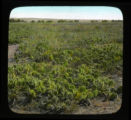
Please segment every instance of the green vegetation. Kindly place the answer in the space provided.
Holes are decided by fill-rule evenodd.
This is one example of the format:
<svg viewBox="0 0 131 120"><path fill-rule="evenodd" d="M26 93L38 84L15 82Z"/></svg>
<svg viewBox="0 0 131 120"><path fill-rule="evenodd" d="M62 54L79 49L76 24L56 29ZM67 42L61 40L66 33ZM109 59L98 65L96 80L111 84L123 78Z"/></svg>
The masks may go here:
<svg viewBox="0 0 131 120"><path fill-rule="evenodd" d="M102 22L109 22L106 20L102 20Z"/></svg>
<svg viewBox="0 0 131 120"><path fill-rule="evenodd" d="M11 22L9 25L9 44L19 44L18 52L16 52L15 56L16 64L8 66L8 94L9 104L12 108L14 104L20 106L23 110L34 109L39 109L40 111L44 110L50 113L59 113L73 109L75 105L78 105L84 101L85 105L89 99L90 100L98 96L102 96L107 98L107 100L112 100L116 99L118 95L122 92L122 87L116 88L115 87L116 82L108 76L114 74L122 73L122 68L123 50L122 45L123 41L122 22L112 22L90 23L86 25L76 24L78 21L74 24L70 25L63 24L59 24L60 21L55 25L38 22L32 23L15 23ZM24 97L25 99L18 100L20 97Z"/></svg>
<svg viewBox="0 0 131 120"><path fill-rule="evenodd" d="M78 20L59 20L56 22L61 23L71 23L69 22L73 23L71 22L77 23L80 21Z"/></svg>
<svg viewBox="0 0 131 120"><path fill-rule="evenodd" d="M74 20L74 22L78 23L80 21L78 20Z"/></svg>
<svg viewBox="0 0 131 120"><path fill-rule="evenodd" d="M56 22L61 23L68 22L65 20L59 20Z"/></svg>
<svg viewBox="0 0 131 120"><path fill-rule="evenodd" d="M92 23L97 23L99 21L95 20L91 20Z"/></svg>
<svg viewBox="0 0 131 120"><path fill-rule="evenodd" d="M34 23L36 21L33 20L30 22Z"/></svg>
<svg viewBox="0 0 131 120"><path fill-rule="evenodd" d="M48 23L52 23L54 21L50 20L45 21Z"/></svg>
<svg viewBox="0 0 131 120"><path fill-rule="evenodd" d="M23 20L19 19L15 19L11 18L10 20L9 18L9 22L26 22Z"/></svg>
<svg viewBox="0 0 131 120"><path fill-rule="evenodd" d="M38 22L44 23L46 21L42 20L38 20Z"/></svg>

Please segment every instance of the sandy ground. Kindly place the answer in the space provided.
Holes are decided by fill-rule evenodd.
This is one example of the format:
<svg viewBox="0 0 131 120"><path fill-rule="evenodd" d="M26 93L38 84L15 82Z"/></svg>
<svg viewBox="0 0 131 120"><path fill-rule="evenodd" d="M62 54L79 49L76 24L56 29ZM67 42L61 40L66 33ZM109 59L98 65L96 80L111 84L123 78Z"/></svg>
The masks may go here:
<svg viewBox="0 0 131 120"><path fill-rule="evenodd" d="M86 115L101 114L110 114L115 113L120 110L122 103L122 102L121 98L119 98L114 101L105 101L104 103L102 99L104 98L96 98L92 100L91 101L91 105L87 106L77 106L72 112L60 113L61 114L68 115L72 114L77 115L83 115L81 114ZM36 110L25 111L20 109L20 107L13 107L15 108L11 108L11 112L12 111L16 113L25 114L45 114L41 112L38 112L40 111L36 109ZM52 112L51 114L53 114Z"/></svg>
<svg viewBox="0 0 131 120"><path fill-rule="evenodd" d="M8 65L10 65L14 63L14 55L19 46L20 45L15 44L17 45L9 45L8 48Z"/></svg>
<svg viewBox="0 0 131 120"><path fill-rule="evenodd" d="M112 101L106 101L104 102L100 99L102 98L97 98L91 101L93 103L89 106L78 107L80 108L76 110L74 110L72 114L111 114L116 112L119 111L119 110L121 107L122 102L120 98L116 99L118 100Z"/></svg>
<svg viewBox="0 0 131 120"><path fill-rule="evenodd" d="M19 45L9 45L8 48L8 56L9 60L10 58L14 58L14 54L18 48Z"/></svg>

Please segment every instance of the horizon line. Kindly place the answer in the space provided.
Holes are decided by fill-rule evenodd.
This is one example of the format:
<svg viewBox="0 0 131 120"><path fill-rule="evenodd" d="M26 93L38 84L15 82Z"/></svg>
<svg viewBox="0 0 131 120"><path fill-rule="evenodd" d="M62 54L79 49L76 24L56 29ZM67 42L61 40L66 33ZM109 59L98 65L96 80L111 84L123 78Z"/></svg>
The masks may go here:
<svg viewBox="0 0 131 120"><path fill-rule="evenodd" d="M68 19L64 18L45 18L31 17L11 17L8 19L49 19L62 20L119 20L123 21L123 19L78 19L76 18L77 19L72 19L66 18Z"/></svg>

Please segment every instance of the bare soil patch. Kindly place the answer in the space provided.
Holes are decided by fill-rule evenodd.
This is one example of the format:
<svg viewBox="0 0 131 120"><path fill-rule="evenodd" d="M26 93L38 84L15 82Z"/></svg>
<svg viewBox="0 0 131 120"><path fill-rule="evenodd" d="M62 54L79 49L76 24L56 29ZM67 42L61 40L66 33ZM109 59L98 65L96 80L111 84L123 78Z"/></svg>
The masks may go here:
<svg viewBox="0 0 131 120"><path fill-rule="evenodd" d="M14 62L14 57L15 53L17 50L19 46L20 45L17 44L13 45L8 45L8 63L9 65Z"/></svg>
<svg viewBox="0 0 131 120"><path fill-rule="evenodd" d="M120 107L121 108L122 101L121 98L119 98L114 101L104 101L106 102L102 101L102 98L97 98L95 99L94 99L90 102L93 103L89 106L82 106L78 108L78 109L73 111L72 114L111 114L116 112L119 111Z"/></svg>

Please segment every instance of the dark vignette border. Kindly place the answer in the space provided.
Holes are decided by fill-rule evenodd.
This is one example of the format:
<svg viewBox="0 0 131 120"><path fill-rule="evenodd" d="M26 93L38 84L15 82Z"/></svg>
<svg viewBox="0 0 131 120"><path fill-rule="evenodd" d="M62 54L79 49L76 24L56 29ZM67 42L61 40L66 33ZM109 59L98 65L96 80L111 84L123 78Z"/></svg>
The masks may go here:
<svg viewBox="0 0 131 120"><path fill-rule="evenodd" d="M1 68L1 72L0 77L1 75L0 82L0 118L40 118L51 119L49 118L56 119L89 119L94 120L92 119L105 120L128 120L129 108L129 71L130 57L129 50L130 46L129 41L131 37L131 22L130 24L131 18L130 14L131 8L131 3L127 2L116 2L94 1L81 1L83 0L75 1L65 1L49 0L51 1L43 0L2 0L2 7L1 5L2 11L2 15L1 13L2 19L2 28L1 41L0 39L1 45L1 58L2 60L0 64ZM18 114L13 112L9 109L8 102L8 90L7 86L8 78L7 80L8 70L8 34L9 18L11 10L17 7L21 7L24 6L109 6L116 7L120 9L123 15L123 40L124 38L123 47L123 88L122 105L120 110L112 114L102 115L44 115L26 114Z"/></svg>

